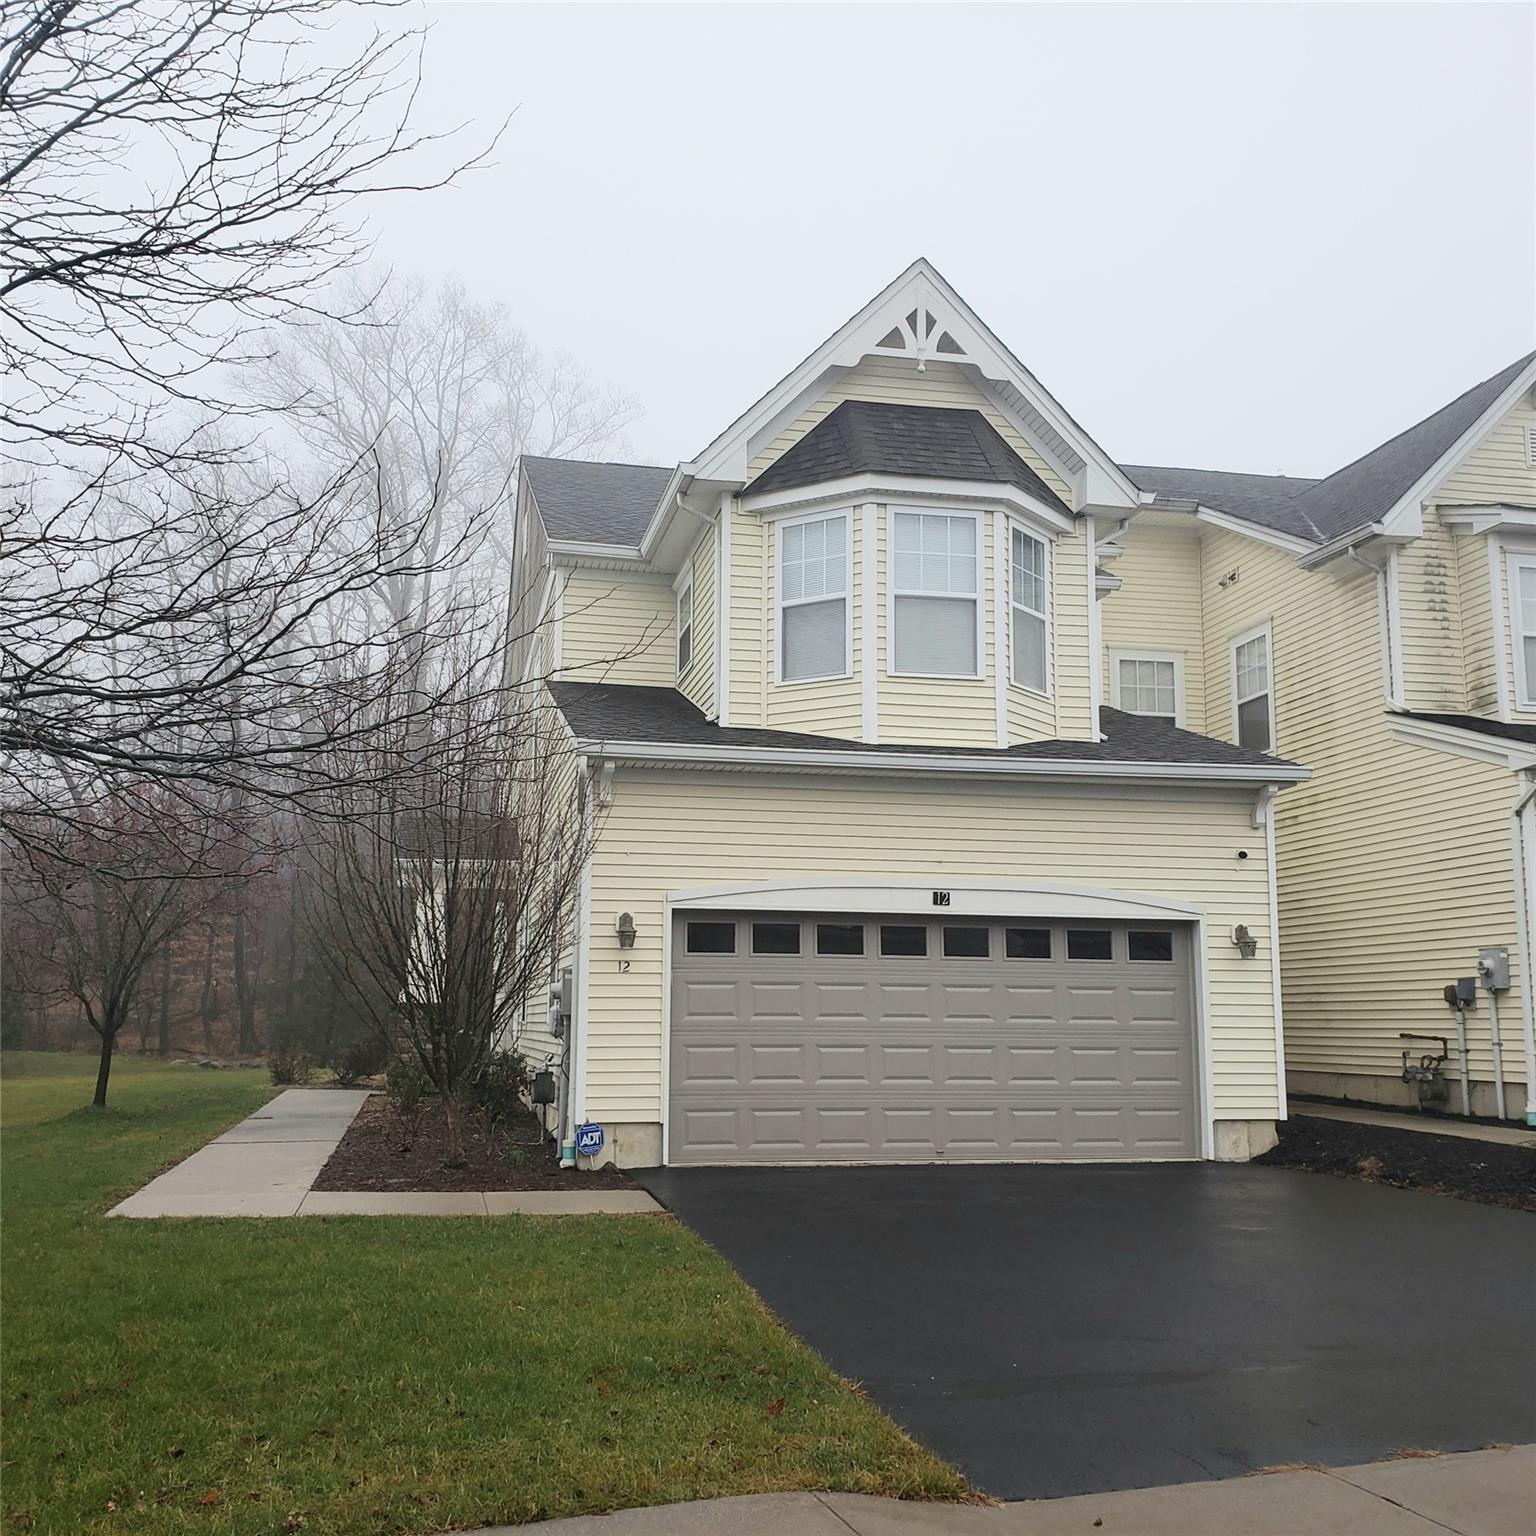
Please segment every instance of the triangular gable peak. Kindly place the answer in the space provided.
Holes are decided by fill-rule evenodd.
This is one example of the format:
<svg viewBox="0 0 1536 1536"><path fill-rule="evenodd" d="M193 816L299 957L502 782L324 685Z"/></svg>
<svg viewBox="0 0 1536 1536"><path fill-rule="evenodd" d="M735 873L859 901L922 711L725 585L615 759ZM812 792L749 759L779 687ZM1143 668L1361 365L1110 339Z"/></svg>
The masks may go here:
<svg viewBox="0 0 1536 1536"><path fill-rule="evenodd" d="M681 467L689 479L723 485L743 483L755 456L835 378L870 359L907 360L921 373L933 362L958 366L970 376L983 396L1005 415L1072 488L1075 508L1126 510L1139 504L1138 489L975 314L928 261L919 259L724 431L692 463Z"/></svg>

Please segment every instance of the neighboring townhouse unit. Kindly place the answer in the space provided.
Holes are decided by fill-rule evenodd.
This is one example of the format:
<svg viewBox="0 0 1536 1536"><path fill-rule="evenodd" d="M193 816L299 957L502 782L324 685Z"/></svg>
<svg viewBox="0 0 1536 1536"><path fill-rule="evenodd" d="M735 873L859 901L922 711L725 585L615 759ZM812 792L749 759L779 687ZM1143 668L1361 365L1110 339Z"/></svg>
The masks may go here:
<svg viewBox="0 0 1536 1536"><path fill-rule="evenodd" d="M551 968L570 971L568 1023L531 1008L518 1045L561 1078L561 1129L595 1121L621 1164L1244 1158L1271 1146L1285 1100L1275 903L1274 810L1309 773L1264 742L1203 734L1206 667L1199 665L1201 718L1159 718L1160 674L1106 680L1102 616L1117 579L1099 565L1100 542L1139 520L1150 494L1108 456L927 263L918 261L701 451L675 468L525 459L518 490L509 671L529 688L548 692L585 778L594 845L582 875L574 944ZM1134 643L1172 652L1198 583L1153 603L1168 618ZM1194 697L1200 640L1183 634L1182 698ZM1127 614L1153 599L1126 577L1114 596ZM1283 553L1245 538L1242 561ZM1155 508L1158 522L1201 515Z"/></svg>
<svg viewBox="0 0 1536 1536"><path fill-rule="evenodd" d="M1100 606L1109 702L1306 762L1314 776L1277 806L1281 956L1288 1080L1292 1089L1397 1104L1418 1103L1421 1085L1404 1080L1404 1066L1442 1053L1430 1036L1448 1039L1437 1088L1460 1110L1464 1079L1471 1110L1536 1120L1536 1039L1530 971L1536 827L1536 354L1529 354L1359 460L1320 481L1127 465L1126 472L1153 499L1116 533L1101 527L1099 560L1108 560L1116 588ZM1490 963L1470 1007L1458 1013L1444 999L1446 984L1477 976L1480 955Z"/></svg>

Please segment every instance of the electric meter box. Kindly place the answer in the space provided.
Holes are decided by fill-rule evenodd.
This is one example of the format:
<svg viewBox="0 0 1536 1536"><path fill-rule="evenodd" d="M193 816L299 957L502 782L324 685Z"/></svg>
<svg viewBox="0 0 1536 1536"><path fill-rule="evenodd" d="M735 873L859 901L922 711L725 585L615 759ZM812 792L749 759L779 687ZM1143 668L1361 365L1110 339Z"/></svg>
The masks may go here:
<svg viewBox="0 0 1536 1536"><path fill-rule="evenodd" d="M1477 970L1479 979L1487 990L1495 992L1508 990L1510 986L1509 953L1507 947L1496 946L1482 948L1478 953Z"/></svg>

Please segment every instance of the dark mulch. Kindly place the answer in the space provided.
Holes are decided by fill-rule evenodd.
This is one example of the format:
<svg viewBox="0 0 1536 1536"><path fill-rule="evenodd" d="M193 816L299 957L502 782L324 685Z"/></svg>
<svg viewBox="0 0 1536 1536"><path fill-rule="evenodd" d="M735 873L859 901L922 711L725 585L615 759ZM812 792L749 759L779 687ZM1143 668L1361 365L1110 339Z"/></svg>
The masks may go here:
<svg viewBox="0 0 1536 1536"><path fill-rule="evenodd" d="M624 1189L637 1187L628 1176L616 1168L559 1170L557 1144L540 1136L540 1126L530 1112L490 1133L478 1118L469 1116L464 1132L467 1165L448 1167L446 1122L441 1103L430 1103L413 1132L382 1094L368 1099L322 1170L313 1188L320 1191L467 1191L569 1189Z"/></svg>
<svg viewBox="0 0 1536 1536"><path fill-rule="evenodd" d="M1302 1115L1279 1124L1279 1146L1255 1160L1261 1164L1291 1167L1447 1194L1478 1202L1536 1212L1536 1149L1393 1128L1355 1124Z"/></svg>

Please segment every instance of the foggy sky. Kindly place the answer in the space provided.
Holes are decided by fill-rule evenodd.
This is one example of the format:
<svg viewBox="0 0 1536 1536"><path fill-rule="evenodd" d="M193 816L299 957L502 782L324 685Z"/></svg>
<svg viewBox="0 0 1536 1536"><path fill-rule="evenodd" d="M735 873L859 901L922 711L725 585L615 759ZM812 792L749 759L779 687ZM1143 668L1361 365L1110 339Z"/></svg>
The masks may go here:
<svg viewBox="0 0 1536 1536"><path fill-rule="evenodd" d="M422 123L469 122L481 134L516 107L494 163L449 190L374 204L379 259L404 269L461 276L478 297L501 299L537 341L570 351L643 404L630 456L666 464L691 456L919 254L927 256L1086 429L1119 461L1319 475L1338 467L1530 349L1536 336L1536 10L1524 5L596 6L430 4Z"/></svg>

